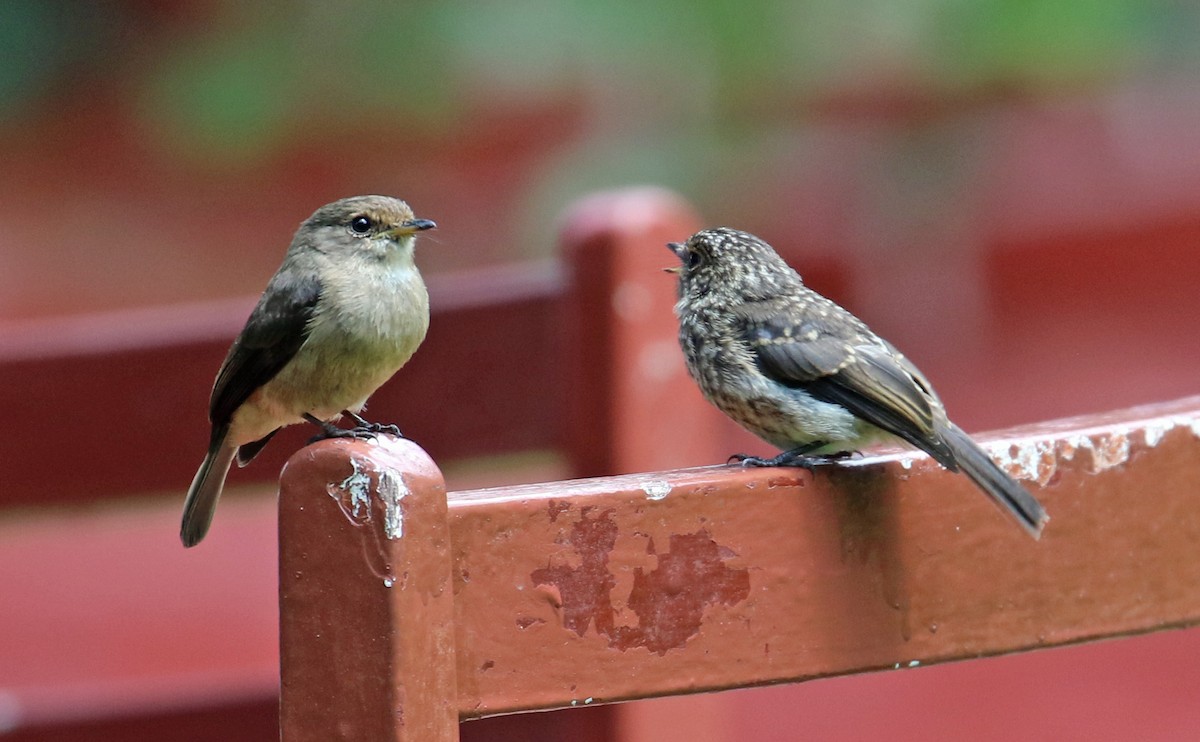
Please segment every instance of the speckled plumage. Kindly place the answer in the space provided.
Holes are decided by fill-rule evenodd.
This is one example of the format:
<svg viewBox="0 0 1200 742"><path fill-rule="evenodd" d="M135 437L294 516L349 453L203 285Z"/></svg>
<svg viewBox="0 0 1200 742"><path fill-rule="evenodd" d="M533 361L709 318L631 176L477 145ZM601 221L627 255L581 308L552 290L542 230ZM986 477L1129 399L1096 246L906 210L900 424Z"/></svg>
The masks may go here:
<svg viewBox="0 0 1200 742"><path fill-rule="evenodd" d="M343 412L359 413L369 396L407 362L425 336L429 322L428 293L414 261L415 232L435 226L427 220L416 219L406 202L384 196L363 196L344 199L321 207L299 227L278 271L274 275L222 365L213 388L209 413L212 429L209 451L188 491L181 528L181 538L187 547L199 542L207 531L228 470L235 457L242 466L249 462L279 428L311 418L327 422L337 420Z"/></svg>
<svg viewBox="0 0 1200 742"><path fill-rule="evenodd" d="M771 460L746 456L745 463L755 465L811 464L816 456L856 451L877 440L898 438L925 451L947 469L964 472L1036 537L1047 519L1041 505L945 416L945 409L928 381L903 355L845 309L806 287L799 276L768 244L748 233L724 227L701 231L685 242L668 245L680 259L677 313L680 323L680 342L688 370L708 400L748 430L785 452Z"/></svg>

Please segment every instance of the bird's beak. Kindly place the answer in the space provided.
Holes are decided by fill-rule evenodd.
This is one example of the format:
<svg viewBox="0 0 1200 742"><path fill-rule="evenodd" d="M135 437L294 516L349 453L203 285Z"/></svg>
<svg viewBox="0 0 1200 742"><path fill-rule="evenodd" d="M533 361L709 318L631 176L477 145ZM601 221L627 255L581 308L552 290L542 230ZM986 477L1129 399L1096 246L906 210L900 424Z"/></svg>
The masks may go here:
<svg viewBox="0 0 1200 742"><path fill-rule="evenodd" d="M425 219L414 218L405 221L393 229L388 231L389 236L395 238L411 235L419 231L423 231L436 228L436 223L431 220Z"/></svg>
<svg viewBox="0 0 1200 742"><path fill-rule="evenodd" d="M669 242L666 246L682 261L684 260L686 252L686 248L684 244L676 242ZM683 266L678 264L677 266L667 267L663 269L666 272L673 274L677 274L681 273Z"/></svg>

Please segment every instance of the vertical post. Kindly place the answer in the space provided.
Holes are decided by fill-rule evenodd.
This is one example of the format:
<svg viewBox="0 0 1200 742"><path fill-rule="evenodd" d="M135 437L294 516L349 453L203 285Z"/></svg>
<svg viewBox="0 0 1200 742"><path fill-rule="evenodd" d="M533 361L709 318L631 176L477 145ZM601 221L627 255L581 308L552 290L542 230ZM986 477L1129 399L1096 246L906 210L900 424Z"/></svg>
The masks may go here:
<svg viewBox="0 0 1200 742"><path fill-rule="evenodd" d="M382 437L375 441L331 440L307 447L292 457L282 473L279 506L281 646L281 731L284 742L343 740L457 742L458 726L449 530L445 487L441 473L427 455L411 441Z"/></svg>
<svg viewBox="0 0 1200 742"><path fill-rule="evenodd" d="M715 463L724 460L723 421L705 402L687 373L677 339L678 325L672 309L676 298L676 279L662 270L679 262L666 248L667 241L683 241L700 228L699 217L681 197L660 188L641 187L597 194L579 202L569 210L560 238L570 280L565 308L567 327L567 365L572 381L569 387L569 450L575 476L590 476Z"/></svg>

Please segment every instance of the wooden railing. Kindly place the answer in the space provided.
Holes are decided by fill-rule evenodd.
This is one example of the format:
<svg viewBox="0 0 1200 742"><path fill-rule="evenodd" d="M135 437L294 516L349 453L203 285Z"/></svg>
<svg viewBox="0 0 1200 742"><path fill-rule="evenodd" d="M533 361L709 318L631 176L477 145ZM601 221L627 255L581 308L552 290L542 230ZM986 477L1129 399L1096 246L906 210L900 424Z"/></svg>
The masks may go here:
<svg viewBox="0 0 1200 742"><path fill-rule="evenodd" d="M1041 542L1034 542L996 511L963 477L944 471L922 453L872 457L809 471L716 466L450 493L430 458L409 441L326 442L295 455L284 472L280 501L283 739L457 740L459 719L905 668L1186 626L1200 622L1200 561L1180 558L1200 543L1200 397L987 436L992 452L1028 483L1054 516Z"/></svg>

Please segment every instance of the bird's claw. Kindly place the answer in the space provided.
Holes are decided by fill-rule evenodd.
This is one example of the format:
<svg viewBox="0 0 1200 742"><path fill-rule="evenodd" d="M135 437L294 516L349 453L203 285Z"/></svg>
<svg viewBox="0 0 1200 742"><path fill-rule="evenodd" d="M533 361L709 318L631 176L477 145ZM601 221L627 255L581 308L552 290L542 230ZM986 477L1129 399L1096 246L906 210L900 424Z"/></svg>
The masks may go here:
<svg viewBox="0 0 1200 742"><path fill-rule="evenodd" d="M797 467L811 470L815 466L841 460L854 455L854 451L836 452L813 455L809 452L825 445L825 442L815 442L782 452L772 458L766 458L744 454L733 454L726 463L738 463L744 467Z"/></svg>
<svg viewBox="0 0 1200 742"><path fill-rule="evenodd" d="M343 412L355 422L355 427L352 429L358 437L369 438L376 437L381 434L388 434L400 438L404 437L400 429L395 424L389 424L373 423L366 420L356 413L347 410Z"/></svg>
<svg viewBox="0 0 1200 742"><path fill-rule="evenodd" d="M730 457L730 463L737 461L744 468L757 467L796 467L809 469L822 462L822 458L793 453L789 451L785 451L776 456L769 458L739 454Z"/></svg>
<svg viewBox="0 0 1200 742"><path fill-rule="evenodd" d="M382 434L386 434L400 438L404 437L400 429L394 424L386 424L365 422L350 430L359 437L375 437Z"/></svg>
<svg viewBox="0 0 1200 742"><path fill-rule="evenodd" d="M330 422L321 420L311 415L304 415L305 419L317 426L321 432L309 440L309 444L328 439L373 439L382 434L387 434L399 437L404 437L397 425L389 424L371 423L353 413L346 412L357 424L352 428L346 429L340 428Z"/></svg>

